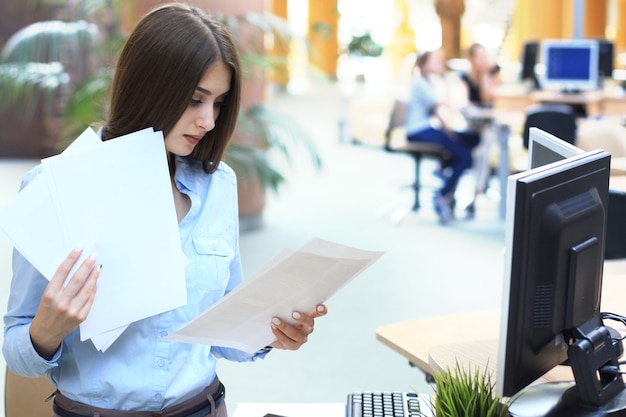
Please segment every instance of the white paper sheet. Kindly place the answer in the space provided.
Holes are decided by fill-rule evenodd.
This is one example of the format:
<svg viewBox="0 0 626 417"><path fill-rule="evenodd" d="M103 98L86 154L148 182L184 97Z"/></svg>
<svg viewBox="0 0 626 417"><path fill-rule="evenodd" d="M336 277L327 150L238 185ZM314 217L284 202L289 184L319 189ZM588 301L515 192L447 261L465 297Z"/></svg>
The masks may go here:
<svg viewBox="0 0 626 417"><path fill-rule="evenodd" d="M171 341L208 344L236 348L249 353L253 353L273 342L275 338L270 327L271 319L276 316L290 321L292 311L312 312L318 303L322 303L379 258L384 252L365 251L314 238L299 251L291 251L283 252L261 269L260 273L249 279L183 328L165 338Z"/></svg>
<svg viewBox="0 0 626 417"><path fill-rule="evenodd" d="M0 212L0 229L26 258L49 279L73 247L84 248L83 258L94 252L103 266L93 307L86 321L80 325L81 340L90 339L99 350L106 350L130 323L186 304L186 287L184 271L186 260L181 247L162 133L148 129L104 142L90 128L63 153L43 160L43 172L18 194L17 198Z"/></svg>
<svg viewBox="0 0 626 417"><path fill-rule="evenodd" d="M87 320L81 324L81 340L85 340L103 332L119 328L124 325L186 304L186 288L184 272L184 261L174 206L163 138L160 133L140 134L103 142L95 152L82 150L49 158L43 161L46 177L61 224L61 228L65 231L70 248L80 246L85 247L85 255L95 253L102 268L95 300Z"/></svg>
<svg viewBox="0 0 626 417"><path fill-rule="evenodd" d="M57 215L45 177L43 173L36 177L8 204L0 210L0 231L8 238L11 243L29 262L49 280L51 279L59 265L72 248L68 248L67 244L63 238L64 234L57 219ZM81 149L87 149L103 142L91 128L87 128L63 153L69 153Z"/></svg>

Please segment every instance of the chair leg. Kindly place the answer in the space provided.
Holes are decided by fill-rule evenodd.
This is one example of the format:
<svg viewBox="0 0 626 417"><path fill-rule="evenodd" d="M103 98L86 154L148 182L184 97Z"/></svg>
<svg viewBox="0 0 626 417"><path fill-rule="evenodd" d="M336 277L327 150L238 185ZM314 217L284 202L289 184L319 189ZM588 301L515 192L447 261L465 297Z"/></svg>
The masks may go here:
<svg viewBox="0 0 626 417"><path fill-rule="evenodd" d="M414 203L411 211L417 212L419 210L420 206L419 194L420 190L420 175L421 155L414 155L415 165L415 181L413 185L414 193Z"/></svg>

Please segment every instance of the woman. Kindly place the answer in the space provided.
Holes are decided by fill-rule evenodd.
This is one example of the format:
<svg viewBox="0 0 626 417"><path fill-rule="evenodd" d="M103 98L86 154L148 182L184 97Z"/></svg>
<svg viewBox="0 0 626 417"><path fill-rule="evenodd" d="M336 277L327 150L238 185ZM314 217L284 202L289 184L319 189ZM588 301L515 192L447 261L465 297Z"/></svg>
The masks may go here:
<svg viewBox="0 0 626 417"><path fill-rule="evenodd" d="M470 103L474 106L488 108L492 107L496 88L501 84L500 73L500 67L489 59L486 49L482 44L474 43L468 49L468 56L470 64L470 70L462 74L461 78L467 89L467 97ZM476 185L473 199L465 208L466 217L470 218L475 215L475 202L478 196L484 193L490 173L490 156L491 148L496 139L496 134L493 123L483 123L473 127L480 132L481 139L480 144L473 152L474 156L474 167L476 174Z"/></svg>
<svg viewBox="0 0 626 417"><path fill-rule="evenodd" d="M107 140L148 127L163 132L168 157L172 188L183 250L189 261L186 271L188 305L131 324L106 352L97 352L91 343L79 342L78 327L88 315L96 292L99 273L96 256L89 256L73 274L67 286L62 286L81 253L80 249L72 251L49 282L18 253L14 253L14 273L5 325L4 355L10 368L18 374L32 376L47 374L58 390L54 402L55 416L137 416L136 412L174 416L227 416L223 388L216 374L216 357L248 362L263 357L273 348L296 350L304 343L314 327L314 319L326 313L326 307L320 304L314 312L294 312L290 323L275 316L270 324L276 339L271 345L251 355L234 349L164 341L162 337L183 326L243 281L238 245L238 220L236 179L234 173L221 159L235 127L240 102L241 74L236 47L225 28L199 9L179 4L170 4L159 7L144 17L130 36L119 57L112 87L109 118L101 130L102 139ZM205 252L199 242L219 241L220 253ZM36 175L36 170L27 177L26 184Z"/></svg>
<svg viewBox="0 0 626 417"><path fill-rule="evenodd" d="M425 52L418 56L415 63L416 74L412 81L406 124L407 140L435 143L445 148L452 155L451 172L448 176L442 171L443 184L434 197L434 206L440 222L444 224L450 221L453 215L454 194L461 174L472 165L472 157L471 148L477 145L479 141L478 135L473 132L463 132L447 129L444 115L451 113L452 109L440 100L436 85L437 78L445 72L445 66L442 54L440 50ZM432 122L432 118L438 118L439 122L436 128Z"/></svg>
<svg viewBox="0 0 626 417"><path fill-rule="evenodd" d="M468 56L470 64L470 71L461 75L461 77L467 88L468 98L471 103L478 106L489 107L493 105L494 95L495 88L501 84L500 75L500 67L489 59L486 49L483 45L475 43L468 48Z"/></svg>

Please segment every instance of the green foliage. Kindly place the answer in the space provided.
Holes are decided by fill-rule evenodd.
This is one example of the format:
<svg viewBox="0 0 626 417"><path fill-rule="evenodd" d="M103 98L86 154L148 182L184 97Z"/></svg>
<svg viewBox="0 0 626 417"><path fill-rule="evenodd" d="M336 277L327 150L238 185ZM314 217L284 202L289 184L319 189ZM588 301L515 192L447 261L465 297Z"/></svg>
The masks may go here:
<svg viewBox="0 0 626 417"><path fill-rule="evenodd" d="M68 10L67 15L75 17L74 21L44 21L34 23L18 31L4 47L0 56L0 111L8 106L22 106L25 119L30 121L39 105L44 104L44 112L49 113L54 94L61 88L67 99L64 112L64 138L59 145L59 151L82 132L86 126L106 119L106 103L113 74L109 62L121 48L125 39L119 31L119 20L120 0L90 0L75 10ZM270 155L277 153L289 161L291 148L297 144L302 145L309 151L314 167L321 167L320 158L308 134L301 129L297 123L285 115L271 110L261 103L240 112L237 137L250 138L246 143L231 143L226 152L225 159L241 177L260 181L263 186L276 191L285 178L270 161ZM286 55L268 55L265 48L268 38L283 51L287 51L292 35L286 21L270 13L244 13L235 15L217 14L217 18L229 28L240 51L244 76L250 76L260 71L276 68L286 62ZM64 67L64 53L77 50L91 52L101 64L94 74L82 81L69 79ZM85 14L100 13L107 9L113 19L106 28L106 40L95 43L99 35L96 26L82 19ZM34 4L38 4L39 0L29 0Z"/></svg>
<svg viewBox="0 0 626 417"><path fill-rule="evenodd" d="M378 57L382 54L383 50L382 46L375 43L368 32L366 34L358 36L357 35L353 36L350 42L347 47L349 55L373 57Z"/></svg>
<svg viewBox="0 0 626 417"><path fill-rule="evenodd" d="M270 161L272 155L277 154L283 157L288 163L291 159L291 151L295 146L300 145L305 147L311 159L312 164L317 168L321 168L322 162L310 137L301 127L298 123L283 113L275 111L261 104L257 104L241 112L239 117L238 126L239 135L244 138L250 137L262 141L252 146L231 142L225 156L225 161L231 165L236 172L246 178L250 178L256 175L262 184L276 192L285 179Z"/></svg>
<svg viewBox="0 0 626 417"><path fill-rule="evenodd" d="M487 370L481 374L478 369L473 370L469 369L463 370L457 362L454 369L435 374L436 389L434 402L436 417L505 417L509 415L507 404L495 396L493 384Z"/></svg>
<svg viewBox="0 0 626 417"><path fill-rule="evenodd" d="M2 91L2 98L0 102L0 111L10 106L21 108L24 120L31 120L34 115L38 105L42 103L45 112L49 113L51 111L53 95L58 89L67 86L68 78L61 64L57 62L47 63L31 62L33 63L10 63L0 64L0 91Z"/></svg>
<svg viewBox="0 0 626 417"><path fill-rule="evenodd" d="M75 50L81 47L91 48L94 44L97 34L97 29L95 25L82 20L69 22L57 20L51 20L32 23L13 34L3 49L0 58L2 63L11 62L27 63L34 62L50 62L61 61L66 50Z"/></svg>

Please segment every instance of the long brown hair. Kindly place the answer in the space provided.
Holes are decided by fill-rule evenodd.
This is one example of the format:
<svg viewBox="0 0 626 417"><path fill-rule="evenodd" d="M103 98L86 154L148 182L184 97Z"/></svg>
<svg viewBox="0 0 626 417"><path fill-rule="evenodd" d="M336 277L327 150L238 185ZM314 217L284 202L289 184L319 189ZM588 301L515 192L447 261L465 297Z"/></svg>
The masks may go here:
<svg viewBox="0 0 626 417"><path fill-rule="evenodd" d="M417 69L421 71L424 66L428 61L430 57L434 51L432 50L427 50L417 55L414 65L414 69Z"/></svg>
<svg viewBox="0 0 626 417"><path fill-rule="evenodd" d="M190 103L193 93L204 73L214 64L221 61L231 69L231 85L213 130L208 132L187 158L202 162L206 173L214 172L223 156L236 125L240 105L241 83L241 72L238 52L230 33L222 24L198 8L176 3L159 6L142 18L127 40L119 56L112 85L109 118L103 130L106 140L149 127L168 135Z"/></svg>

